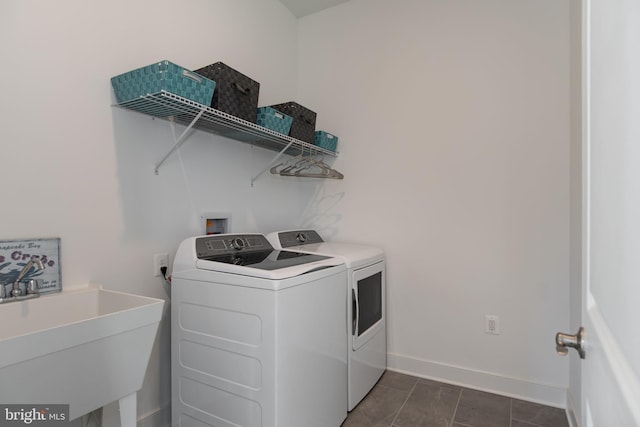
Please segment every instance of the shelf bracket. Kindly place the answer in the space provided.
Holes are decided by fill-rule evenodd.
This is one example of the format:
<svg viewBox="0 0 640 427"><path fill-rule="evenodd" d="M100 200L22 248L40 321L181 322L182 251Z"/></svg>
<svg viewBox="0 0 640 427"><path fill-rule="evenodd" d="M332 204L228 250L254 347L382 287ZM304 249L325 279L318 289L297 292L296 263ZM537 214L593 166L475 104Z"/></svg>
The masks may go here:
<svg viewBox="0 0 640 427"><path fill-rule="evenodd" d="M194 118L191 122L178 138L175 137L175 127L173 118L170 122L174 136L175 141L174 145L170 150L155 167L154 171L155 175L159 175L159 169L164 162L177 150L182 143L185 137L195 124L201 117L205 111L203 108Z"/></svg>
<svg viewBox="0 0 640 427"><path fill-rule="evenodd" d="M260 172L255 176L251 178L251 187L253 187L254 182L263 174L272 167L281 156L290 148L294 141L294 139L291 139L289 143L274 157L267 167Z"/></svg>

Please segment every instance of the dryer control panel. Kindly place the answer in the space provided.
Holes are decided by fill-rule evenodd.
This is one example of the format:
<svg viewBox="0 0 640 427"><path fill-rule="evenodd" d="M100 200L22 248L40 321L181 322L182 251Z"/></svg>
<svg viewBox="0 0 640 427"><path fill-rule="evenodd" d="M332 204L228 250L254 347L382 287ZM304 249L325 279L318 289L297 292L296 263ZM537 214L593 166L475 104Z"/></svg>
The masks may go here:
<svg viewBox="0 0 640 427"><path fill-rule="evenodd" d="M278 235L280 242L281 248L286 248L308 244L319 243L325 242L315 230L294 230L290 231L280 232Z"/></svg>

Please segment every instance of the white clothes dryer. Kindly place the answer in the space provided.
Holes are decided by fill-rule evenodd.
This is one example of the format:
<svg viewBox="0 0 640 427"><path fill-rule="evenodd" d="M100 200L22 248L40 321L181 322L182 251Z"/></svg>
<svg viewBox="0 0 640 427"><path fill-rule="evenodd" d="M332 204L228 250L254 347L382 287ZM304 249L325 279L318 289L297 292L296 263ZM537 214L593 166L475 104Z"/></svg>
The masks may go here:
<svg viewBox="0 0 640 427"><path fill-rule="evenodd" d="M387 364L386 333L386 263L383 251L379 247L339 242L325 242L315 230L290 230L271 233L266 236L272 245L278 248L342 258L347 265L347 295L348 375L348 410L350 411L361 401L377 382L385 371Z"/></svg>
<svg viewBox="0 0 640 427"><path fill-rule="evenodd" d="M275 250L262 234L222 234L188 238L182 242L176 253L172 275L171 309L172 341L172 426L189 426L338 427L347 416L347 336L344 326L347 310L344 300L346 289L346 268L343 259L315 254Z"/></svg>

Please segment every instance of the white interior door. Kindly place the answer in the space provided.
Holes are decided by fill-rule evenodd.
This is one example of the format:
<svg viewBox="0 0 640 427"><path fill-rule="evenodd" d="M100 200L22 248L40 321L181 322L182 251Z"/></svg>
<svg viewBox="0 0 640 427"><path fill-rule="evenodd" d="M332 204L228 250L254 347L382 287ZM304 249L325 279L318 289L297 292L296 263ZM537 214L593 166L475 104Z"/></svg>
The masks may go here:
<svg viewBox="0 0 640 427"><path fill-rule="evenodd" d="M584 135L583 156L584 190L584 285L583 320L586 333L585 338L586 358L582 363L582 425L599 427L618 426L623 427L640 426L640 269L640 2L636 0L583 0L583 69Z"/></svg>

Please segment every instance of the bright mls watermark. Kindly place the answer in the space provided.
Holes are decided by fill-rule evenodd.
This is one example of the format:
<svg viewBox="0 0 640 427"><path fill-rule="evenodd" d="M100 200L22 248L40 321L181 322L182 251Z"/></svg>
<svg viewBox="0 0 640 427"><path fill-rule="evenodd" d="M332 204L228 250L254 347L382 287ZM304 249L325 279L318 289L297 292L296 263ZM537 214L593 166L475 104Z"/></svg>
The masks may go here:
<svg viewBox="0 0 640 427"><path fill-rule="evenodd" d="M19 426L39 426L37 427L69 425L69 404L36 405L0 404L0 427Z"/></svg>

